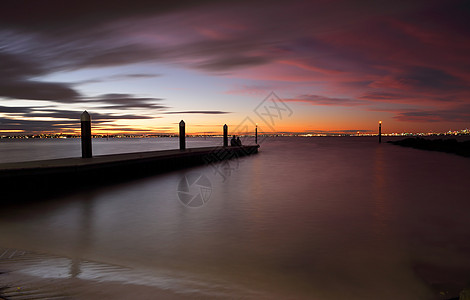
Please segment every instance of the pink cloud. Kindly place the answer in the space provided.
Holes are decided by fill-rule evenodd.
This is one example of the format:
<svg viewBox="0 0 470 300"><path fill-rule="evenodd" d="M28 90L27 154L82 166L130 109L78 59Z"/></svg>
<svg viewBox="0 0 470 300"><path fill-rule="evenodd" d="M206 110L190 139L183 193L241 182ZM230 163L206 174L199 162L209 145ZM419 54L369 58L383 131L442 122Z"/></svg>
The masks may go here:
<svg viewBox="0 0 470 300"><path fill-rule="evenodd" d="M288 102L300 102L307 103L313 105L337 106L353 106L364 105L368 103L360 100L353 99L343 98L336 98L328 97L320 95L301 95L295 98L291 98L283 99L283 101Z"/></svg>

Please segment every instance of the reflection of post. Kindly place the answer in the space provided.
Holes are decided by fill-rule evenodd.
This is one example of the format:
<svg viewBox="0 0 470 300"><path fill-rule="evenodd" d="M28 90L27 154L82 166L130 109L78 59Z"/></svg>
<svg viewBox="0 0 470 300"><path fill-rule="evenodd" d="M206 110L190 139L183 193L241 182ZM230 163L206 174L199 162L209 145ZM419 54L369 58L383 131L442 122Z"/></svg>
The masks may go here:
<svg viewBox="0 0 470 300"><path fill-rule="evenodd" d="M258 142L258 131L257 124L256 122L255 133L255 143L257 146Z"/></svg>
<svg viewBox="0 0 470 300"><path fill-rule="evenodd" d="M79 277L82 271L83 257L89 247L91 240L92 242L93 226L93 199L82 199L81 205L82 205L81 211L76 212L80 214L78 217L79 223L76 231L78 234L76 241L76 245L73 250L72 255L70 267L70 277L75 278Z"/></svg>
<svg viewBox="0 0 470 300"><path fill-rule="evenodd" d="M180 146L180 150L185 150L185 123L182 119L179 124L179 132Z"/></svg>
<svg viewBox="0 0 470 300"><path fill-rule="evenodd" d="M224 147L228 147L228 126L225 124L223 127L223 145Z"/></svg>
<svg viewBox="0 0 470 300"><path fill-rule="evenodd" d="M382 121L379 121L379 143L381 143L381 127Z"/></svg>
<svg viewBox="0 0 470 300"><path fill-rule="evenodd" d="M81 138L82 154L82 158L91 158L92 156L92 151L91 130L91 118L87 111L84 111L81 115Z"/></svg>

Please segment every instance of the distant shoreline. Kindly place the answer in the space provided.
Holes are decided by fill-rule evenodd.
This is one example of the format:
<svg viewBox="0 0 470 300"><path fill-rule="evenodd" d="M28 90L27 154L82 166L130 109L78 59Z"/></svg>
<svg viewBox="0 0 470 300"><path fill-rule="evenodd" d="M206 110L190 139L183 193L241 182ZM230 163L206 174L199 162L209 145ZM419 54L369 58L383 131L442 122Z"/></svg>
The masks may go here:
<svg viewBox="0 0 470 300"><path fill-rule="evenodd" d="M409 138L401 140L395 141L388 141L388 143L405 147L409 147L417 149L450 153L451 153L466 157L470 157L470 141L464 141L460 142L455 139L436 139L434 140L417 137L415 138Z"/></svg>
<svg viewBox="0 0 470 300"><path fill-rule="evenodd" d="M357 133L353 134L341 133L334 134L330 133L326 134L322 133L311 134L299 133L264 133L257 136L270 137L376 137L379 135L375 133ZM38 135L0 135L0 139L80 139L81 135L67 134L42 134ZM147 134L143 135L135 134L136 135L128 134L115 134L111 135L93 134L91 138L100 139L105 139L110 138L114 139L127 138L133 138L137 139L146 138L177 138L179 134ZM470 132L468 133L444 133L422 134L398 133L382 134L382 137L411 137L415 138L428 137L470 137ZM217 134L186 134L186 137L195 138L218 138L223 137L223 135ZM254 134L239 134L239 136L248 137L254 137Z"/></svg>

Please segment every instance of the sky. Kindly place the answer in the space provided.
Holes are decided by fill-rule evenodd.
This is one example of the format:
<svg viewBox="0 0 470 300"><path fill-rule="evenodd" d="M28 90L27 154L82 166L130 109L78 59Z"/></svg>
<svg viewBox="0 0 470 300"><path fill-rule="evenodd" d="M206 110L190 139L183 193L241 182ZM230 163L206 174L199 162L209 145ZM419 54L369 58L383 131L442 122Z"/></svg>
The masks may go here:
<svg viewBox="0 0 470 300"><path fill-rule="evenodd" d="M227 123L230 132L250 130L258 124L260 132L299 133L376 132L379 119L384 133L444 131L470 128L470 3L466 1L380 1L313 0L309 1L243 0L233 1L81 0L3 0L0 5L0 134L79 133L81 113L86 109L92 117L93 133L128 133L145 134L176 133L181 120L186 121L186 132L190 134L217 134L222 132L222 125Z"/></svg>

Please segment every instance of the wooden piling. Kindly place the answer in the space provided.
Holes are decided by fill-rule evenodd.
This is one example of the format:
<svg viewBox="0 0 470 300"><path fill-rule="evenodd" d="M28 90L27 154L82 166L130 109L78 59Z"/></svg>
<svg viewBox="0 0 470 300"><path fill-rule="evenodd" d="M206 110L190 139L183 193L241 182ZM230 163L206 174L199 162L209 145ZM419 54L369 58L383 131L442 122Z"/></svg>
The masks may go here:
<svg viewBox="0 0 470 300"><path fill-rule="evenodd" d="M179 124L179 134L180 146L180 150L184 150L186 149L185 136L185 123L182 119Z"/></svg>
<svg viewBox="0 0 470 300"><path fill-rule="evenodd" d="M81 115L81 140L82 154L82 158L91 158L92 156L92 142L91 137L92 139L91 132L91 118L88 112L84 111Z"/></svg>
<svg viewBox="0 0 470 300"><path fill-rule="evenodd" d="M228 147L228 126L225 124L224 123L223 130L223 145L224 147Z"/></svg>

